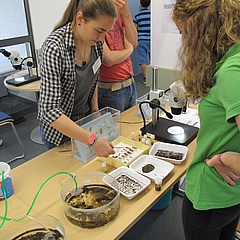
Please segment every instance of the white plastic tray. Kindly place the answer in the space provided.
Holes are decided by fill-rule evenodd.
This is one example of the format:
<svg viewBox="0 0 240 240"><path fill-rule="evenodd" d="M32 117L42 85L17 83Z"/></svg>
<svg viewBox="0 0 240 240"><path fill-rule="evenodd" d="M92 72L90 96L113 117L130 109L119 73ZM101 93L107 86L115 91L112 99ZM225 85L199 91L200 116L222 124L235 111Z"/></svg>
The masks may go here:
<svg viewBox="0 0 240 240"><path fill-rule="evenodd" d="M169 162L176 164L181 164L186 158L188 150L188 147L181 145L167 143L161 142L155 142L149 152L149 155L156 158L162 159ZM171 158L162 157L158 156L155 155L158 150L163 150L172 151L176 153L182 153L183 155L182 159L180 160L175 159Z"/></svg>
<svg viewBox="0 0 240 240"><path fill-rule="evenodd" d="M133 170L149 178L153 181L154 181L156 177L159 177L163 179L173 170L174 166L174 165L165 161L153 157L149 155L142 155L142 156L132 163L129 167ZM147 173L145 172L143 172L143 167L147 165L148 164L150 164L154 166L154 169L151 171Z"/></svg>
<svg viewBox="0 0 240 240"><path fill-rule="evenodd" d="M146 189L151 182L149 179L130 169L128 167L122 166L109 173L109 174L117 180L123 176L127 176L130 180L131 181L127 181L128 183L120 185L120 193L125 197L130 200L137 196L139 194ZM138 188L136 191L132 192L132 187L131 187L127 184L129 183L133 185L133 188ZM130 190L129 192L128 192L123 189Z"/></svg>

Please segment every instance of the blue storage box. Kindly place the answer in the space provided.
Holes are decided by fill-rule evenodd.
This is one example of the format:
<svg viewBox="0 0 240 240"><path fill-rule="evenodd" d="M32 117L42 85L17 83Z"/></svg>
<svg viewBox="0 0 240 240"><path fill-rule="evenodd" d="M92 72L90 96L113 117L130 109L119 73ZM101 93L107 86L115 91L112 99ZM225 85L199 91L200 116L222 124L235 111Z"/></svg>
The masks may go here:
<svg viewBox="0 0 240 240"><path fill-rule="evenodd" d="M172 199L172 195L173 187L157 202L151 209L152 210L161 210L167 208L170 204Z"/></svg>

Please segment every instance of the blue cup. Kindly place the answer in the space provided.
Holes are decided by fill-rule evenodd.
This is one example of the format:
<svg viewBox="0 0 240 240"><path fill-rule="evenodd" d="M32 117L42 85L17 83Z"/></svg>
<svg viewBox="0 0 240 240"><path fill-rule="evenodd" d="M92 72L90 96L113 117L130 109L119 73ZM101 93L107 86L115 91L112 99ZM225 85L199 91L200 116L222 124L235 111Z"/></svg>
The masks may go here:
<svg viewBox="0 0 240 240"><path fill-rule="evenodd" d="M6 163L4 162L0 162L0 201L3 201L5 198L3 193L3 189L4 189L6 194L6 198L9 198L13 193L13 188L11 174L11 170L10 166ZM2 181L2 179L4 176L4 181Z"/></svg>

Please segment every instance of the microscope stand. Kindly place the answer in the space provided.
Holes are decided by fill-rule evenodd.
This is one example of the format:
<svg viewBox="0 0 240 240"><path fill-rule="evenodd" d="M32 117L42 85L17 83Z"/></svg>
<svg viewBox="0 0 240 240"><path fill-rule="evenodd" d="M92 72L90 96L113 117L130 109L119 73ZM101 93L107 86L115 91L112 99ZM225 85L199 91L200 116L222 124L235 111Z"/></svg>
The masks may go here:
<svg viewBox="0 0 240 240"><path fill-rule="evenodd" d="M185 124L171 120L166 119L159 117L154 127L152 123L152 122L146 125L146 127L143 127L139 130L141 130L143 135L147 133L150 133L155 135L155 139L164 142L176 144L183 145L187 146L197 135L199 128ZM183 128L184 129L184 133L180 134L172 134L168 133L167 129L174 126L179 126Z"/></svg>

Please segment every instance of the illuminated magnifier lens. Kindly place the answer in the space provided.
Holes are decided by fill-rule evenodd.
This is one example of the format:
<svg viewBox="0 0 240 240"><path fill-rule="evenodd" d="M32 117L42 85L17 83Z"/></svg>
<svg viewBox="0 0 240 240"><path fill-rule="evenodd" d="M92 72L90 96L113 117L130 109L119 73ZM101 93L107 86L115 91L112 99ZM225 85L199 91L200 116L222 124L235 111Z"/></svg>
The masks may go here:
<svg viewBox="0 0 240 240"><path fill-rule="evenodd" d="M169 127L167 130L169 134L178 135L180 135L184 133L184 129L182 127L178 126L171 126L173 127Z"/></svg>

